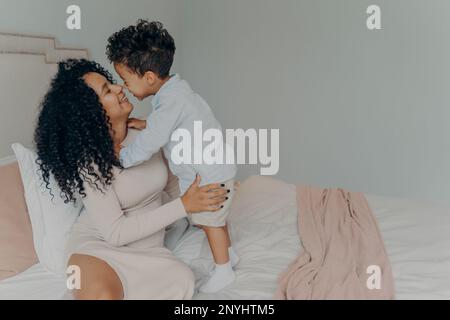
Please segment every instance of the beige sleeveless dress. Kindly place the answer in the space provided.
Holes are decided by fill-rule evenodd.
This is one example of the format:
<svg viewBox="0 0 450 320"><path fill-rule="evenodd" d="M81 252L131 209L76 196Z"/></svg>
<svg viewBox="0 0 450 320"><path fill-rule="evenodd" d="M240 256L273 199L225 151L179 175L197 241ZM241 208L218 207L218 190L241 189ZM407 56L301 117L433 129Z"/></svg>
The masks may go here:
<svg viewBox="0 0 450 320"><path fill-rule="evenodd" d="M182 218L187 216L180 198L177 178L170 173L160 151L150 159L138 166L122 170L114 169L115 180L103 193L85 184L87 196L83 199L84 209L72 230L66 251L67 262L72 254L83 254L96 257L108 263L115 271L121 280L124 291L125 299L190 299L194 293L195 279L191 270L164 246L165 227ZM128 144L135 138L137 131L130 130L124 144ZM168 203L163 203L163 195L166 199L169 194Z"/></svg>

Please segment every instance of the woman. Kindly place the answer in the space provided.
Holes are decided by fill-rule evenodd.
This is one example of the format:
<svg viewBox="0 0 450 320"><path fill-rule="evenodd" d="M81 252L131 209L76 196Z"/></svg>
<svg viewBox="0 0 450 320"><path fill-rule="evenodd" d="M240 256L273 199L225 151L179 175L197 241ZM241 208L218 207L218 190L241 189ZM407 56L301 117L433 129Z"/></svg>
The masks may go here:
<svg viewBox="0 0 450 320"><path fill-rule="evenodd" d="M128 131L127 122L133 108L124 94L121 86L115 85L110 74L96 63L85 60L68 60L59 64L59 69L43 102L35 135L40 167L44 180L47 184L52 173L62 191L61 196L68 202L75 202L79 195L84 205L84 209L72 230L67 249L68 265L79 265L81 273L81 288L73 292L75 299L190 299L194 291L194 277L192 271L163 246L165 227L190 213L218 210L225 199L227 191L218 185L199 186L200 178L196 180L183 196L178 197L178 182L168 169L161 152L140 165L126 170L122 169L115 152L134 139L135 131ZM169 195L170 201L163 204L164 191Z"/></svg>

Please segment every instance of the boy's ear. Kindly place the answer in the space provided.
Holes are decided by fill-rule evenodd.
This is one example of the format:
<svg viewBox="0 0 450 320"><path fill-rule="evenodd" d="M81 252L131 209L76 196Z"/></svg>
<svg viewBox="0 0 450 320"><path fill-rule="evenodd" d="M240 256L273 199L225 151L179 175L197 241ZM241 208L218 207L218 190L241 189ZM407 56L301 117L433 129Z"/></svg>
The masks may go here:
<svg viewBox="0 0 450 320"><path fill-rule="evenodd" d="M146 73L145 71L144 77L148 83L148 84L152 86L157 80L158 79L158 75L155 73L151 71L147 71Z"/></svg>

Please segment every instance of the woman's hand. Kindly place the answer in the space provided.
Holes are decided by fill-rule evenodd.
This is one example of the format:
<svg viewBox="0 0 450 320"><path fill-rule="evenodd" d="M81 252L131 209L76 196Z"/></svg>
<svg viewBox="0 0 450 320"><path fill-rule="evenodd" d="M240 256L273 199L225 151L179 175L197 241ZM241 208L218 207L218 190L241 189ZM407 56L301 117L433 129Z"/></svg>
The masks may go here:
<svg viewBox="0 0 450 320"><path fill-rule="evenodd" d="M224 188L222 184L211 184L200 187L199 186L201 178L198 174L195 180L186 192L181 198L183 204L187 213L196 213L206 211L217 211L223 207L222 203L228 199L227 195L229 191Z"/></svg>

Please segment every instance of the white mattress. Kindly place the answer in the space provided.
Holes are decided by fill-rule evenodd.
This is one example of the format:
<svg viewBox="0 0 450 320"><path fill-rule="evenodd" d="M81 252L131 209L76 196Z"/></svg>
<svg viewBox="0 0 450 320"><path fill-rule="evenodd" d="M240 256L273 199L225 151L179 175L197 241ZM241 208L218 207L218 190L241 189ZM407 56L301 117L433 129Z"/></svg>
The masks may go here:
<svg viewBox="0 0 450 320"><path fill-rule="evenodd" d="M378 220L393 269L396 288L397 299L450 299L450 210L436 208L413 201L372 195L366 196ZM262 193L260 201L241 201L240 216L234 214L230 218L230 229L233 245L241 259L236 269L237 281L217 294L196 294L193 299L271 299L277 285L277 277L302 248L297 234L297 218L295 194L293 186L286 185L284 192L279 194ZM58 299L67 298L65 291L65 280L51 275L38 264L17 276L0 282L0 299ZM212 257L203 232L195 227L190 227L174 250L174 254L192 268L197 280L197 288L206 278L208 268L212 262Z"/></svg>

